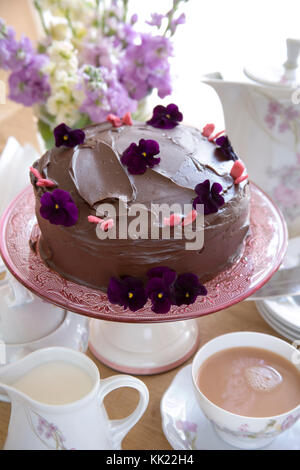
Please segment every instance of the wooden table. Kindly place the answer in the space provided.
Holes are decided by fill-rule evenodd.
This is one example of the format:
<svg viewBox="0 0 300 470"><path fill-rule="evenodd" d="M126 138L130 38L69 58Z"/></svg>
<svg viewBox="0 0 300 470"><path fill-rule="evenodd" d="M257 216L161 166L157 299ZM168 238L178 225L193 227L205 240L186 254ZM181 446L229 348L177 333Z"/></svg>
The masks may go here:
<svg viewBox="0 0 300 470"><path fill-rule="evenodd" d="M164 450L171 448L163 434L161 426L160 403L163 394L180 368L168 372L163 374L145 377L140 377L148 386L150 393L150 401L149 406L144 416L131 432L127 435L123 443L123 448L133 450L147 449ZM245 301L233 307L202 318L198 320L201 334L201 345L218 335L235 331L255 331L267 333L279 336L266 324L257 311L254 303ZM0 152L8 137L13 134L21 144L29 142L37 147L36 130L31 109L26 109L14 103L8 102L4 105L0 105ZM8 2L0 2L0 17L2 17L17 30L18 34L23 33L34 39L38 36L28 0L12 0ZM126 417L135 408L137 401L137 392L129 389L120 389L111 393L105 400L109 416L113 419ZM0 448L4 446L10 414L10 405L0 402ZM100 375L104 378L117 373L93 359L99 367ZM0 72L0 79L6 79L5 73ZM20 11L20 5L22 5L22 15ZM92 359L93 357L89 352L88 354Z"/></svg>
<svg viewBox="0 0 300 470"><path fill-rule="evenodd" d="M148 408L144 416L139 422L130 432L123 441L123 448L129 450L141 450L145 449L154 450L165 450L171 448L164 435L161 427L160 402L163 394L180 368L178 368L163 374L151 376L140 376L149 389L150 395L150 400ZM226 333L236 331L256 331L275 335L280 337L266 324L257 311L254 303L249 301L245 301L230 308L198 319L201 337L201 344L203 344L216 336ZM133 390L124 388L114 391L105 399L105 404L110 418L114 419L126 417L135 407L137 403L137 392ZM4 445L10 413L10 407L8 404L0 403L0 449ZM89 352L88 354L98 366L102 379L117 373L99 362Z"/></svg>

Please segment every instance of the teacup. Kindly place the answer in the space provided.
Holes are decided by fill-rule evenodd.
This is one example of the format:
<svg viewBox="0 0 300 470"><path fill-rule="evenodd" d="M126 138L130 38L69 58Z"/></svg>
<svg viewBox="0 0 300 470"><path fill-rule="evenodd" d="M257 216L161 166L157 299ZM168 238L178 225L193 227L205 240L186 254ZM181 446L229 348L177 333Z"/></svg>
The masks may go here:
<svg viewBox="0 0 300 470"><path fill-rule="evenodd" d="M229 444L242 449L255 449L263 447L267 445L280 434L291 427L300 417L300 404L294 408L284 413L278 415L265 417L248 417L232 413L214 404L202 393L197 384L197 378L199 370L204 361L216 353L223 350L236 347L251 347L264 349L280 355L293 363L300 370L299 352L295 347L284 341L276 337L265 334L253 332L235 332L219 336L210 341L200 348L194 358L192 366L192 376L195 394L198 402L203 412L213 425L217 433L223 440Z"/></svg>

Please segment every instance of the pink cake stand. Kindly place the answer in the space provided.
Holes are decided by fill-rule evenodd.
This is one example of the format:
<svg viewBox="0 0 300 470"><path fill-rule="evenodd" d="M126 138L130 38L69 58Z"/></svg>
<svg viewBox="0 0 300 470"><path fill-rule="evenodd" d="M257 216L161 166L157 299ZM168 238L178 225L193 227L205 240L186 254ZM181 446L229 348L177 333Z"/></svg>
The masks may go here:
<svg viewBox="0 0 300 470"><path fill-rule="evenodd" d="M287 231L285 222L279 210L269 198L255 185L251 183L251 231L246 240L243 254L237 262L206 284L208 295L200 298L192 305L180 307L175 306L166 314L154 314L148 304L136 313L110 304L105 293L64 279L45 265L39 256L32 251L29 245L29 241L32 231L38 231L35 213L35 200L31 186L25 189L9 206L1 219L0 230L0 249L3 260L15 278L36 295L51 303L70 311L91 317L90 351L101 361L114 369L131 374L150 374L163 372L176 367L187 360L197 349L199 342L199 331L196 318L227 308L247 298L266 283L280 266L287 247Z"/></svg>

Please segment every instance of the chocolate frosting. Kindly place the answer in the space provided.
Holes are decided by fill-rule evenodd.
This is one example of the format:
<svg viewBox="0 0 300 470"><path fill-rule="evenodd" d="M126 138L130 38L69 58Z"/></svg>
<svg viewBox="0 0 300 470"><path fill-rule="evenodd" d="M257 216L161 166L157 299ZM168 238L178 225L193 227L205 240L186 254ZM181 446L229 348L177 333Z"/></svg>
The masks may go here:
<svg viewBox="0 0 300 470"><path fill-rule="evenodd" d="M71 227L54 226L40 216L40 197L46 189L35 187L35 178L30 176L37 196L36 212L41 232L39 250L45 262L64 277L86 285L105 290L111 276L130 275L145 278L147 270L156 266L169 266L179 273L195 272L203 282L214 276L239 256L249 227L249 185L247 180L236 186L230 174L233 162L224 158L221 150L202 136L200 131L194 128L180 125L171 130L161 130L136 121L132 126L114 128L109 122L89 126L84 129L86 136L85 143L72 149L63 147L51 149L37 161L34 165L44 177L55 181L59 188L69 191L79 210L79 218L77 224ZM87 215L96 215L96 207L101 201L115 204L118 219L118 200L122 201L127 210L136 202L145 205L150 215L152 203L159 204L168 203L190 204L196 196L194 187L207 179L222 184L225 203L217 213L204 216L204 248L198 251L185 251L186 240L169 239L101 240L96 236L96 226L88 222ZM141 138L157 140L160 148L160 164L140 175L130 175L120 161L122 153L133 142L138 143Z"/></svg>

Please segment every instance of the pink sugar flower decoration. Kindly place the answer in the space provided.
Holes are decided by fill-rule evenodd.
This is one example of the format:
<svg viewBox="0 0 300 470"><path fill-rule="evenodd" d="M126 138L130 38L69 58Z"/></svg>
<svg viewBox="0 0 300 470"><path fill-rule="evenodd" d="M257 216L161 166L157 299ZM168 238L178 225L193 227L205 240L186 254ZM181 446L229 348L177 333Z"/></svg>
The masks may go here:
<svg viewBox="0 0 300 470"><path fill-rule="evenodd" d="M90 215L89 217L88 215L88 221L91 223L100 224L100 227L102 231L106 231L114 227L114 223L113 219L110 219L104 220L98 217Z"/></svg>
<svg viewBox="0 0 300 470"><path fill-rule="evenodd" d="M107 231L114 227L114 223L113 219L108 219L106 220L101 222L101 223L100 227L102 231Z"/></svg>
<svg viewBox="0 0 300 470"><path fill-rule="evenodd" d="M233 165L231 170L230 174L234 180L234 184L238 184L248 178L248 174L244 175L243 175L245 168L244 164L240 161L242 160L236 160Z"/></svg>
<svg viewBox="0 0 300 470"><path fill-rule="evenodd" d="M204 127L202 131L202 135L205 137L207 137L210 142L214 141L214 140L225 132L225 130L223 130L213 135L214 129L215 131L215 126L213 123L209 123Z"/></svg>
<svg viewBox="0 0 300 470"><path fill-rule="evenodd" d="M208 138L209 137L210 137L212 133L213 133L215 129L215 125L213 123L209 123L211 124L208 124L203 128L202 133L203 136Z"/></svg>
<svg viewBox="0 0 300 470"><path fill-rule="evenodd" d="M225 132L225 130L223 130L219 132L214 135L209 137L208 140L211 142L215 140Z"/></svg>
<svg viewBox="0 0 300 470"><path fill-rule="evenodd" d="M125 114L122 119L123 123L123 124L131 126L133 125L132 116L131 118L131 114L132 113L129 112L125 113Z"/></svg>
<svg viewBox="0 0 300 470"><path fill-rule="evenodd" d="M164 225L172 227L173 226L179 225L182 221L182 216L178 214L173 214L168 218L164 218Z"/></svg>
<svg viewBox="0 0 300 470"><path fill-rule="evenodd" d="M121 127L122 125L122 120L117 116L113 114L108 114L108 117L107 115L106 120L112 124L114 128L115 127Z"/></svg>
<svg viewBox="0 0 300 470"><path fill-rule="evenodd" d="M48 179L43 178L39 171L33 167L29 167L31 172L37 179L36 185L40 187L55 187L56 185L54 182Z"/></svg>
<svg viewBox="0 0 300 470"><path fill-rule="evenodd" d="M112 114L108 114L108 115L106 118L106 120L112 124L114 128L115 127L120 127L123 125L130 125L130 127L133 123L130 112L126 112L122 118L121 118L116 115Z"/></svg>
<svg viewBox="0 0 300 470"><path fill-rule="evenodd" d="M90 223L94 223L97 224L103 222L103 220L102 219L95 216L90 215L89 217L88 215L88 220Z"/></svg>
<svg viewBox="0 0 300 470"><path fill-rule="evenodd" d="M184 226L186 226L192 224L196 218L198 213L197 212L197 211L193 209L193 210L189 212L185 218L183 219L182 224Z"/></svg>

